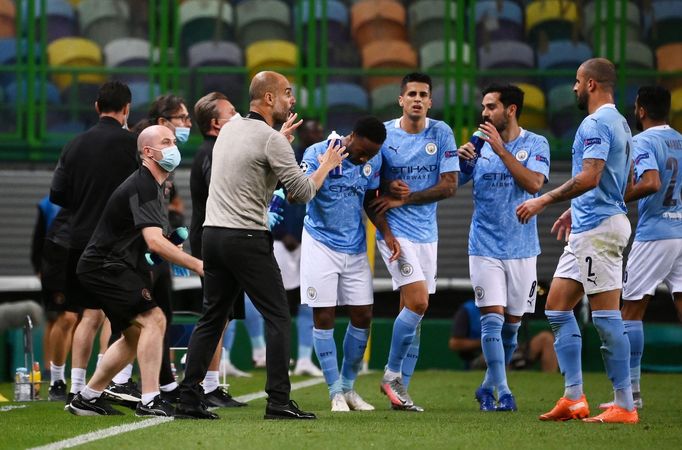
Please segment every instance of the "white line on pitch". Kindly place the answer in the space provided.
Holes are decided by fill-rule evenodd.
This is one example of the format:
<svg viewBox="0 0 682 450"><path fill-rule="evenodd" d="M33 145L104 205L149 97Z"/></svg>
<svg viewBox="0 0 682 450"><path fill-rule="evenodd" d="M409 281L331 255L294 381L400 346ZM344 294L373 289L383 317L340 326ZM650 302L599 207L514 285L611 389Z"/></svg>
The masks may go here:
<svg viewBox="0 0 682 450"><path fill-rule="evenodd" d="M156 426L173 420L173 417L157 417L137 422L115 426L95 431L71 438L59 441L39 447L35 447L29 450L56 450L69 448L114 436L144 428ZM324 378L316 378L291 384L291 391L310 387L324 382ZM263 390L258 392L235 397L236 401L247 402L268 396Z"/></svg>

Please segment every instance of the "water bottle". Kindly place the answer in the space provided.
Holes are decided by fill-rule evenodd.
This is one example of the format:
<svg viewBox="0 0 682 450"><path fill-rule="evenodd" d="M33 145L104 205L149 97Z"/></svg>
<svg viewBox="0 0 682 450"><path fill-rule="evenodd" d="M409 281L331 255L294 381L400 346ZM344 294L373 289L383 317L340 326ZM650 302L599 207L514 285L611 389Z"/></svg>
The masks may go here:
<svg viewBox="0 0 682 450"><path fill-rule="evenodd" d="M14 401L30 401L30 385L28 372L27 368L23 367L17 367L15 376L14 397Z"/></svg>
<svg viewBox="0 0 682 450"><path fill-rule="evenodd" d="M280 188L274 191L269 206L269 211L280 215L284 207L285 201L285 197L283 189Z"/></svg>
<svg viewBox="0 0 682 450"><path fill-rule="evenodd" d="M469 142L473 144L475 152L475 157L472 159L467 159L459 158L460 167L460 171L465 174L470 175L473 171L478 158L481 153L481 149L486 142L482 139L488 136L479 130L477 130L472 136Z"/></svg>
<svg viewBox="0 0 682 450"><path fill-rule="evenodd" d="M37 399L39 398L41 383L41 375L40 366L38 361L34 361L33 366L31 377L31 381L33 384L33 398Z"/></svg>
<svg viewBox="0 0 682 450"><path fill-rule="evenodd" d="M172 232L171 235L167 237L173 245L178 245L184 242L188 238L189 234L187 227L179 227ZM152 266L160 264L164 260L157 254L150 252L145 253L145 258L148 264Z"/></svg>
<svg viewBox="0 0 682 450"><path fill-rule="evenodd" d="M332 131L327 138L327 147L333 142L333 146L342 146L341 136L336 133L336 131ZM329 172L329 178L338 178L342 177L343 173L342 168L342 163L336 167Z"/></svg>

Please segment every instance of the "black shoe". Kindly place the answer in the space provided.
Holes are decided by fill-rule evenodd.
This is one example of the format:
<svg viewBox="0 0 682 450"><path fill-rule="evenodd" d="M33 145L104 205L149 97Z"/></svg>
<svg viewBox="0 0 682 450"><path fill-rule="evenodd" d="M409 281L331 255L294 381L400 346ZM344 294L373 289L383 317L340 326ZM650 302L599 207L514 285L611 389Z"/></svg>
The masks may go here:
<svg viewBox="0 0 682 450"><path fill-rule="evenodd" d="M66 395L66 397L64 409L65 411L69 411L69 409L68 409L70 404L74 399L77 394L78 393L74 393L70 392Z"/></svg>
<svg viewBox="0 0 682 450"><path fill-rule="evenodd" d="M190 404L180 403L176 406L175 411L175 417L178 419L200 419L213 420L221 418L219 415L208 410L205 404L199 401L199 404Z"/></svg>
<svg viewBox="0 0 682 450"><path fill-rule="evenodd" d="M146 416L160 416L171 417L175 415L175 410L172 405L161 397L161 395L157 395L152 401L145 405L143 405L141 401L137 405L135 415L139 417Z"/></svg>
<svg viewBox="0 0 682 450"><path fill-rule="evenodd" d="M308 420L317 418L314 413L313 413L300 410L296 402L291 400L286 404L282 405L269 402L267 404L264 419L304 419Z"/></svg>
<svg viewBox="0 0 682 450"><path fill-rule="evenodd" d="M67 387L63 380L58 380L50 386L48 394L48 401L64 401L67 399L67 395L66 391Z"/></svg>
<svg viewBox="0 0 682 450"><path fill-rule="evenodd" d="M161 399L165 400L167 402L172 404L176 404L180 402L180 388L179 386L177 387L171 391L166 392L162 391L161 392Z"/></svg>
<svg viewBox="0 0 682 450"><path fill-rule="evenodd" d="M118 399L119 401L138 402L141 400L141 393L136 383L130 378L127 383L118 384L113 382L103 391L112 399Z"/></svg>
<svg viewBox="0 0 682 450"><path fill-rule="evenodd" d="M247 406L247 403L240 402L236 400L230 395L226 389L219 387L215 389L215 390L205 394L205 404L210 407L212 406L217 407L243 407Z"/></svg>
<svg viewBox="0 0 682 450"><path fill-rule="evenodd" d="M114 415L123 415L123 413L115 409L105 400L100 397L86 401L80 394L77 394L68 406L67 404L68 411L75 415L82 416Z"/></svg>

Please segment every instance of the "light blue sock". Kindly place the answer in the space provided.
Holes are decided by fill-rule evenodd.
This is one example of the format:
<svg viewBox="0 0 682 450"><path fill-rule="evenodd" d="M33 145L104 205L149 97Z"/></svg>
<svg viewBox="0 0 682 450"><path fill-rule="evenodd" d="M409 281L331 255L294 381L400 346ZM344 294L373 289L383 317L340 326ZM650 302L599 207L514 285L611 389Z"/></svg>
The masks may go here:
<svg viewBox="0 0 682 450"><path fill-rule="evenodd" d="M311 307L304 304L299 305L296 321L298 341L298 346L297 359L310 359L312 354L313 340L312 334L313 326L313 311Z"/></svg>
<svg viewBox="0 0 682 450"><path fill-rule="evenodd" d="M504 321L504 316L500 314L490 313L481 316L481 341L483 353L487 364L489 375L489 380L498 390L498 395L501 396L510 393L506 379L504 352L504 348L501 334Z"/></svg>
<svg viewBox="0 0 682 450"><path fill-rule="evenodd" d="M418 359L420 346L421 322L416 331L416 333L412 343L408 349L406 356L403 362L401 370L402 372L402 383L406 390L408 389L411 378L415 370Z"/></svg>
<svg viewBox="0 0 682 450"><path fill-rule="evenodd" d="M334 341L334 329L328 330L319 330L313 327L313 344L317 358L320 363L320 367L329 388L329 398L331 398L336 394L343 392L341 385L341 379L339 376L339 363L336 357L336 344Z"/></svg>
<svg viewBox="0 0 682 450"><path fill-rule="evenodd" d="M583 394L582 386L583 386L581 362L582 336L576 320L573 311L560 311L546 310L545 313L555 336L554 346L561 372L565 379L565 388L564 397L573 400L577 400L581 398Z"/></svg>
<svg viewBox="0 0 682 450"><path fill-rule="evenodd" d="M623 322L630 344L630 377L632 385L632 390L635 392L640 392L641 363L644 347L644 341L643 324L641 320L624 320Z"/></svg>
<svg viewBox="0 0 682 450"><path fill-rule="evenodd" d="M341 371L342 386L344 393L353 389L354 382L361 368L364 354L366 349L369 336L369 329L362 329L354 327L349 322L343 343L343 352L344 352Z"/></svg>
<svg viewBox="0 0 682 450"><path fill-rule="evenodd" d="M512 359L512 357L518 345L518 332L522 322L512 323L505 322L502 327L501 335L504 349L505 359L505 366L509 365Z"/></svg>
<svg viewBox="0 0 682 450"><path fill-rule="evenodd" d="M592 319L602 341L601 350L607 374L613 385L615 396L615 404L631 412L634 407L630 377L630 343L626 335L620 311L616 310L601 310L592 312Z"/></svg>
<svg viewBox="0 0 682 450"><path fill-rule="evenodd" d="M244 321L251 343L252 349L257 349L265 347L264 332L264 322L262 316L255 307L249 297L245 293L244 297L245 305L245 317Z"/></svg>
<svg viewBox="0 0 682 450"><path fill-rule="evenodd" d="M416 313L404 307L397 317L394 323L387 367L392 372L397 374L401 373L402 364L406 354L416 334L417 327L423 316Z"/></svg>
<svg viewBox="0 0 682 450"><path fill-rule="evenodd" d="M237 320L231 320L224 334L223 339L223 347L229 352L233 346L236 334Z"/></svg>

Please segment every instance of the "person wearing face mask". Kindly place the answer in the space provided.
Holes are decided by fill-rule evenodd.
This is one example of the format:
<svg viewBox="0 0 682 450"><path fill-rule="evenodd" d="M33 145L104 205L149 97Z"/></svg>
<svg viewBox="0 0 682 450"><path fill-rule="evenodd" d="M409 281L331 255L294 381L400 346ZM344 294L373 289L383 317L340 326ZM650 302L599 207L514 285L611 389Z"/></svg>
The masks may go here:
<svg viewBox="0 0 682 450"><path fill-rule="evenodd" d="M122 336L108 348L89 383L68 405L68 411L76 415L121 415L101 397L111 378L137 356L141 371L142 389L141 401L137 404L136 415L173 416L173 406L161 398L159 387L159 373L162 356L162 343L166 322L164 314L157 305L151 289L152 281L145 253L150 250L166 260L203 275L203 262L184 252L167 239L168 223L163 189L164 181L179 164L181 157L172 132L164 126L152 126L142 132L136 141L142 165L114 191L78 264L77 271L80 280L94 295L93 301L103 310L115 329L122 330Z"/></svg>

